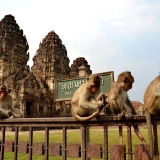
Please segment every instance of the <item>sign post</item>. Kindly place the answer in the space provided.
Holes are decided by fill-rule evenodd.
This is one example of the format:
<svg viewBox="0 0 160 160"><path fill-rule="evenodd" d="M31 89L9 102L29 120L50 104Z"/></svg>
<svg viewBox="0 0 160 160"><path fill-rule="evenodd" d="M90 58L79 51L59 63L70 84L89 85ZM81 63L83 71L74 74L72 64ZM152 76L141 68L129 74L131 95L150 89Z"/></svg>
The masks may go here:
<svg viewBox="0 0 160 160"><path fill-rule="evenodd" d="M77 89L81 86L80 85L86 82L86 77L77 77L75 78L75 77L70 79L56 80L55 81L55 100L58 101L62 101L71 100L71 99L73 95L76 90ZM100 92L107 93L108 93L109 88L111 84L114 80L114 75L113 71L108 72L98 73L98 75L100 75L102 79L101 87L100 88Z"/></svg>

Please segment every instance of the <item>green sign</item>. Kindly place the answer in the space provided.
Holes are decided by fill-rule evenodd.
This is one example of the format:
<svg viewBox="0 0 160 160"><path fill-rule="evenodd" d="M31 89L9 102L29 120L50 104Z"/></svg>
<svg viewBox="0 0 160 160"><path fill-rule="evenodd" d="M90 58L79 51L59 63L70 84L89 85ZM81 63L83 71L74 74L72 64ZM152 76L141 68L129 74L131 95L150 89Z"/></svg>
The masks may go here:
<svg viewBox="0 0 160 160"><path fill-rule="evenodd" d="M73 95L76 90L77 89L81 86L80 85L86 82L86 77L80 77L72 79L56 80L55 82L56 88L55 86L56 91L55 95L56 101L59 101L67 99L67 100L72 98ZM102 79L101 88L100 86L100 91L104 93L107 93L111 84L114 80L114 76L112 71L110 72L98 73L98 75L100 75Z"/></svg>

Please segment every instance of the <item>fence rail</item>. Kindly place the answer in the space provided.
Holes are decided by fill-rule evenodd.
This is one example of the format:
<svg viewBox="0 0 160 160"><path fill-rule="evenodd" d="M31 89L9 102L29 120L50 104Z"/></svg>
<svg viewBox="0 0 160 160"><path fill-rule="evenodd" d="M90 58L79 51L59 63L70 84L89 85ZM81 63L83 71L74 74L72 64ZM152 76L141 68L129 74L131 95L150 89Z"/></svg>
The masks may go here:
<svg viewBox="0 0 160 160"><path fill-rule="evenodd" d="M87 160L90 158L101 158L105 160L109 160L109 154L111 158L112 156L112 160L116 160L117 156L120 158L125 160L127 155L129 160L133 160L133 154L135 154L136 159L141 159L145 160L149 159L148 152L149 154L149 149L148 145L139 145L135 146L135 150L133 153L132 146L132 133L131 128L133 125L137 125L142 126L146 125L146 116L134 116L132 121L121 120L118 116L107 116L105 117L98 117L90 121L84 122L80 122L76 121L73 117L49 118L28 118L4 119L0 120L1 134L0 155L0 159L3 160L4 158L4 152L7 151L6 146L10 144L12 152L14 152L14 160L18 160L18 152L24 147L19 147L22 146L22 142L26 147L25 149L28 154L28 159L32 160L34 152L33 151L34 147L37 148L41 148L42 154L44 154L45 160L49 160L49 155L53 156L59 153L63 160L66 160L68 156L74 157L75 156L79 157L83 160ZM89 136L88 132L90 127L95 127L100 125L103 129L104 135L104 146L102 147L101 145L88 143ZM81 145L71 144L67 144L67 129L76 127L81 130ZM113 145L109 149L108 143L109 139L108 134L108 128L112 126L118 126L119 130L120 144ZM54 128L61 128L63 133L62 144L58 143L49 143L49 131ZM160 117L153 117L152 120L154 134L155 144L155 159L157 160L159 159L158 144L158 140L157 127L160 123ZM44 131L45 135L45 142L41 143L33 142L34 127L42 127L46 129ZM19 129L25 127L29 127L29 140L27 143L19 141ZM6 130L9 126L15 129L15 140L9 142L5 140L6 136ZM127 139L128 141L126 149L123 144L122 133L122 126L126 126L127 130ZM53 153L57 149L56 154ZM103 153L103 157L101 156Z"/></svg>

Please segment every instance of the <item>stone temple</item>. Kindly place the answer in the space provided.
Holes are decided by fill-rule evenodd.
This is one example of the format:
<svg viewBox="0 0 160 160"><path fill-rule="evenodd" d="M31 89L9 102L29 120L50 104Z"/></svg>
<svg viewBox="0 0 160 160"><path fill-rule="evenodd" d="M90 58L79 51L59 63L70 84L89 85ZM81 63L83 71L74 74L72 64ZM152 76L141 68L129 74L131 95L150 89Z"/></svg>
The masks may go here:
<svg viewBox="0 0 160 160"><path fill-rule="evenodd" d="M0 85L5 84L8 90L13 97L13 101L14 107L19 108L23 118L24 117L47 117L70 116L70 112L63 113L57 109L57 105L55 101L55 90L54 83L56 79L61 79L78 76L78 67L85 66L87 74L91 74L90 66L87 61L84 57L79 57L73 61L73 64L71 64L71 68L69 65L70 61L67 55L67 50L65 46L60 38L54 31L50 31L43 39L40 44L33 58L33 66L28 66L27 63L30 57L28 50L29 46L27 39L22 30L17 23L14 16L10 15L5 15L3 19L0 22ZM64 108L68 106L68 102L64 103Z"/></svg>

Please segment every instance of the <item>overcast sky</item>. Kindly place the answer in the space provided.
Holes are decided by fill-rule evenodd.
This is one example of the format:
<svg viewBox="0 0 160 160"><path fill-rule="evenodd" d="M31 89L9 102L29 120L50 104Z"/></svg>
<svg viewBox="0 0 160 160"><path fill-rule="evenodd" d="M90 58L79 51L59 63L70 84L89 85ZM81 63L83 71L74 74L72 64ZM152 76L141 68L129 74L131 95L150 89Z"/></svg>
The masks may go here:
<svg viewBox="0 0 160 160"><path fill-rule="evenodd" d="M160 0L0 0L0 21L6 14L12 14L20 27L23 30L29 44L30 59L28 63L31 67L33 63L32 59L39 47L40 41L53 29L59 36L67 49L68 56L70 60L70 64L72 64L74 59L80 57L84 57L88 62L93 73L98 73L110 71L114 71L114 78L117 79L117 75L122 72L128 70L131 72L135 79L135 83L133 85L133 89L129 91L129 98L133 101L137 100L143 103L143 97L145 90L148 85L155 77L159 75L160 69Z"/></svg>

